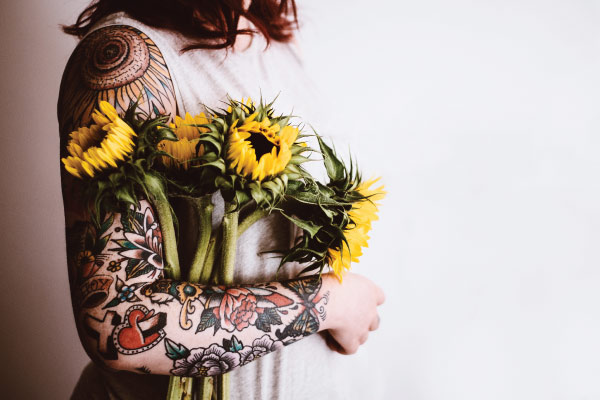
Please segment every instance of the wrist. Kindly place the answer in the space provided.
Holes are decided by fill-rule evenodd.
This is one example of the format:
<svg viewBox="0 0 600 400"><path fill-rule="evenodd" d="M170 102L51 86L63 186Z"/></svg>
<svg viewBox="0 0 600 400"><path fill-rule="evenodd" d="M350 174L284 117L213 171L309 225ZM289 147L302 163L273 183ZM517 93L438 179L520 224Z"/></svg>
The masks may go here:
<svg viewBox="0 0 600 400"><path fill-rule="evenodd" d="M340 301L342 286L340 282L333 273L322 274L322 283L320 291L318 295L317 307L322 306L325 313L320 313L321 318L320 319L319 331L334 329L340 325L340 319L341 315L340 308Z"/></svg>

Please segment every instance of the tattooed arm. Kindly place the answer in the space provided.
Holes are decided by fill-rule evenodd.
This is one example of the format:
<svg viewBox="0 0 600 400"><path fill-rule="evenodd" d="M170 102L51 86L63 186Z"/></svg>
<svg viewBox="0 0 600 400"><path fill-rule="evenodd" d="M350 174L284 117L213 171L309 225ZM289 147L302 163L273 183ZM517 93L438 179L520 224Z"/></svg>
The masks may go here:
<svg viewBox="0 0 600 400"><path fill-rule="evenodd" d="M99 227L93 224L80 200L77 181L63 172L63 192L67 231L67 246L73 302L78 329L85 348L92 358L112 368L167 374L194 375L212 375L224 372L317 331L329 329L335 350L351 354L377 325L376 306L383 296L372 283L355 275L346 276L343 287L327 274L320 280L309 278L280 282L230 287L204 286L162 279L163 260L161 233L150 205L142 200L139 208L124 214L111 214ZM101 100L108 100L122 113L132 101L140 100L140 107L149 114L176 114L175 91L164 59L155 44L142 32L127 26L110 26L91 33L77 47L66 68L59 100L59 116L62 150L72 130L89 123L91 112Z"/></svg>
<svg viewBox="0 0 600 400"><path fill-rule="evenodd" d="M112 214L98 227L82 221L68 229L69 243L79 243L69 257L75 281L73 286L77 320L83 344L92 357L111 368L188 376L204 376L221 374L314 333L329 329L346 353L354 352L365 339L369 331L377 328L376 307L384 298L371 282L350 274L342 286L329 274L285 281L224 287L194 284L162 279L163 266L161 233L150 205L142 200L141 207L126 214Z"/></svg>

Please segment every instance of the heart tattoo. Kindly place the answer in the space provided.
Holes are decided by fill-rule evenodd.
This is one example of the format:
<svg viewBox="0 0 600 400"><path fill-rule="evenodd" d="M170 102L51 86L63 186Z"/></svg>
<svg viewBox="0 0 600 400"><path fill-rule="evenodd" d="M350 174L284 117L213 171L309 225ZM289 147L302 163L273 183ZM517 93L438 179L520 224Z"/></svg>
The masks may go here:
<svg viewBox="0 0 600 400"><path fill-rule="evenodd" d="M112 337L113 342L118 352L126 355L137 354L148 350L157 345L166 335L164 329L166 323L167 313L160 312L155 314L154 310L150 311L144 305L134 305L128 309L123 320L123 323L115 327Z"/></svg>

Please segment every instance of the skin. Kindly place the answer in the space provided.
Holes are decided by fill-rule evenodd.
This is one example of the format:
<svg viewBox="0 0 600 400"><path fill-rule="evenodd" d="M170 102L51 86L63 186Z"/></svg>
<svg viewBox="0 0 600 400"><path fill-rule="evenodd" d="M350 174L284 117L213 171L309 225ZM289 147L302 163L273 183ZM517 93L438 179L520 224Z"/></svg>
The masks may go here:
<svg viewBox="0 0 600 400"><path fill-rule="evenodd" d="M94 226L86 204L79 202L80 182L62 170L69 271L76 322L84 348L94 360L113 369L190 376L218 375L317 332L325 335L331 348L343 354L354 354L380 322L376 309L384 300L383 291L369 280L356 274L347 274L342 285L330 274L287 281L224 287L196 285L164 279L161 229L151 205L142 199L140 207L125 214L115 213L106 217L101 226ZM109 101L121 112L140 94L140 108L151 115L158 113L174 116L178 112L169 72L160 52L150 38L130 26L103 27L97 35L90 35L79 44L67 66L61 87L58 113L63 149L71 131L90 122L90 114L102 99ZM102 68L103 56L116 60L121 52L131 57L120 65L113 66L107 74ZM109 47L116 40L123 44L122 48ZM150 63L144 54L151 54Z"/></svg>

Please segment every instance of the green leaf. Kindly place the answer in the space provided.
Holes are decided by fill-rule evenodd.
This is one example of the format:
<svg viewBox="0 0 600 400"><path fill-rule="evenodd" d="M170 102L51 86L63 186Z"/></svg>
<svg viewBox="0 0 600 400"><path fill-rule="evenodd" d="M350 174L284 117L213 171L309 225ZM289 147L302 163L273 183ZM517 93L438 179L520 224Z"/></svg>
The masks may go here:
<svg viewBox="0 0 600 400"><path fill-rule="evenodd" d="M333 149L326 145L319 135L316 135L322 154L324 158L324 164L326 168L327 173L330 179L335 182L344 180L345 174L346 169L344 165L338 158L335 153Z"/></svg>
<svg viewBox="0 0 600 400"><path fill-rule="evenodd" d="M223 347L227 350L231 352L237 352L243 349L243 343L239 341L235 335L232 335L232 336L231 340L225 339L223 339Z"/></svg>
<svg viewBox="0 0 600 400"><path fill-rule="evenodd" d="M96 254L100 254L106 246L111 237L112 233L109 234L99 239L94 247L94 252L95 250Z"/></svg>
<svg viewBox="0 0 600 400"><path fill-rule="evenodd" d="M220 153L222 148L222 145L220 141L209 136L203 136L198 139L199 144L200 143L206 143L211 144L215 147L216 151Z"/></svg>
<svg viewBox="0 0 600 400"><path fill-rule="evenodd" d="M201 165L195 166L192 167L194 168L213 167L217 168L223 174L225 174L226 170L226 168L225 164L222 160L218 159L218 160L211 162L205 163Z"/></svg>
<svg viewBox="0 0 600 400"><path fill-rule="evenodd" d="M168 338L165 338L165 342L166 354L170 359L175 360L185 358L189 356L190 352L184 345L176 343Z"/></svg>
<svg viewBox="0 0 600 400"><path fill-rule="evenodd" d="M114 307L120 304L121 302L118 296L117 296L104 306L102 309L106 309L109 308Z"/></svg>
<svg viewBox="0 0 600 400"><path fill-rule="evenodd" d="M196 330L196 333L201 332L216 324L217 320L216 316L214 314L213 309L204 309L201 315L200 321Z"/></svg>
<svg viewBox="0 0 600 400"><path fill-rule="evenodd" d="M323 227L318 225L317 225L311 221L304 220L288 215L282 211L281 214L303 230L308 233L311 238L315 236L319 231Z"/></svg>
<svg viewBox="0 0 600 400"><path fill-rule="evenodd" d="M259 313L257 319L255 323L255 327L260 330L264 332L271 332L271 326L268 319L266 315L262 313Z"/></svg>
<svg viewBox="0 0 600 400"><path fill-rule="evenodd" d="M276 309L272 308L268 308L264 310L264 313L267 318L269 323L278 325L282 324L282 322L281 318Z"/></svg>
<svg viewBox="0 0 600 400"><path fill-rule="evenodd" d="M100 228L100 232L99 233L100 235L108 230L112 225L114 221L114 215L111 214L103 223Z"/></svg>

